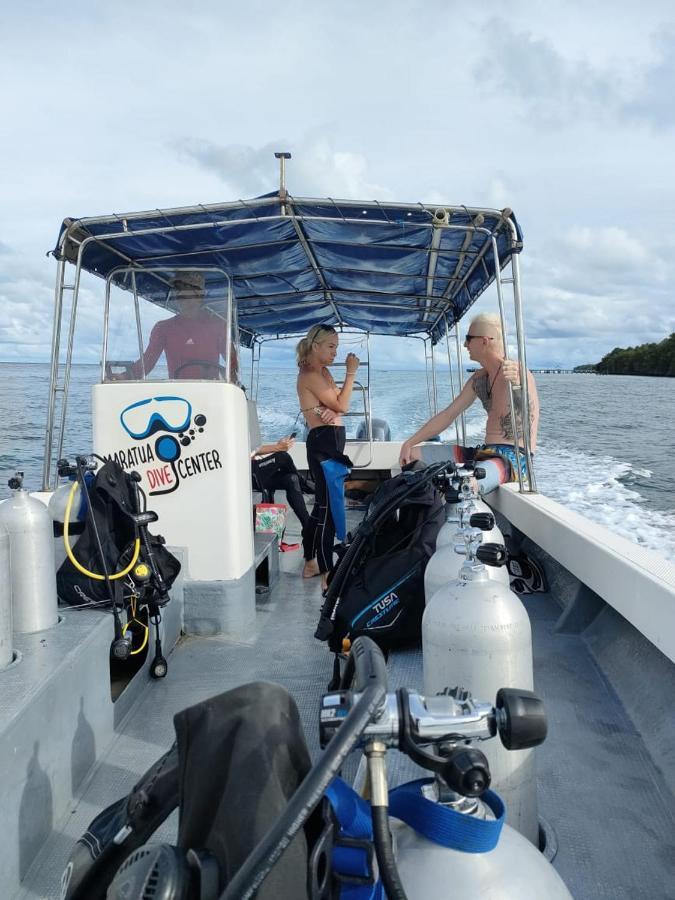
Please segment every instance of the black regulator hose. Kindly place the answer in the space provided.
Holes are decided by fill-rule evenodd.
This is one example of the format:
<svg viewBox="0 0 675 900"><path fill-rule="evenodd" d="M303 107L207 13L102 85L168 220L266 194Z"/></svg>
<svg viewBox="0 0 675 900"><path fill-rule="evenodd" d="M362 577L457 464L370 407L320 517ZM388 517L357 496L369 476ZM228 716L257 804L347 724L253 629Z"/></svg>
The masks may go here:
<svg viewBox="0 0 675 900"><path fill-rule="evenodd" d="M400 879L394 855L389 824L388 807L382 806L371 806L373 836L380 877L382 881L388 900L407 900L407 896Z"/></svg>
<svg viewBox="0 0 675 900"><path fill-rule="evenodd" d="M368 653L356 654L356 682L367 685L333 737L318 762L307 775L289 802L281 817L272 827L236 873L220 896L219 900L247 900L253 896L289 844L307 820L338 773L344 761L356 744L370 722L380 711L385 700L387 688L386 681L376 676L383 671L379 664L368 657L376 653L382 656L379 649L369 638L358 638L353 645L368 646Z"/></svg>

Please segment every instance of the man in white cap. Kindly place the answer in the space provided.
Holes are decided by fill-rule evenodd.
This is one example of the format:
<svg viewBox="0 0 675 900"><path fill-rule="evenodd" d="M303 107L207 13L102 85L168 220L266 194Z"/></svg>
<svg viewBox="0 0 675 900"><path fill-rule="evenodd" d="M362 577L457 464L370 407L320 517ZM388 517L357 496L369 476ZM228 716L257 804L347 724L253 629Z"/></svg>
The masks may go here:
<svg viewBox="0 0 675 900"><path fill-rule="evenodd" d="M184 272L176 275L173 282L174 297L178 308L178 314L174 317L157 322L151 332L149 342L142 359L135 362L121 378L138 379L152 371L162 353L164 352L170 379L216 379L222 368L219 359L226 359L226 334L224 321L213 314L204 304L204 274L199 272ZM238 366L235 349L232 345L231 364L231 380L236 382Z"/></svg>

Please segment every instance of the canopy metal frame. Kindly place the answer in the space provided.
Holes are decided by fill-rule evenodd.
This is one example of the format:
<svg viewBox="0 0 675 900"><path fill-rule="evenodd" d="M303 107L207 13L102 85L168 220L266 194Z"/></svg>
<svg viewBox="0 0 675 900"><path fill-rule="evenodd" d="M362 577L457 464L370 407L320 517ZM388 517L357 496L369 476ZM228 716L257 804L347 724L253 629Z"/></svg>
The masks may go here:
<svg viewBox="0 0 675 900"><path fill-rule="evenodd" d="M239 326L251 350L251 392L254 397L259 385L261 345L269 340L299 335L298 328L284 328L284 314L301 308L307 324L328 323L366 333L416 337L424 340L430 412L438 410L435 345L445 335L451 395L455 396L451 356L451 333L454 328L459 391L463 388L463 363L458 321L488 286L495 280L507 354L504 288L511 287L521 372L526 370L521 291L518 258L523 243L511 211L478 208L292 197L285 189L283 171L279 194L243 201L70 220L65 220L54 254L57 260L49 397L42 488L50 488L54 445L62 452L73 356L73 345L82 269L105 278L108 302L112 283L133 293L140 352L142 345L138 299L144 295L137 280L159 270L218 268L228 280L230 328L238 313L247 323ZM392 287L394 280L418 278L408 273L346 266L339 268L340 275L375 276L378 285L338 291L328 281L336 266L321 265L314 250L322 240L308 240L306 229L317 222L344 227L349 240L330 237L331 246L362 249L368 243L352 240L355 225L362 236L383 223L396 226L396 250L425 254L424 292L401 292ZM242 274L224 266L217 253L235 254L240 247L228 244L227 234L261 224L290 223L305 257L306 269L283 272L254 269ZM438 261L451 252L441 246L444 230L465 233L453 271L439 276ZM386 313L387 330L376 326L365 328L344 319L347 311ZM188 233L211 229L219 238L210 247L192 251L179 244ZM432 229L428 246L407 245L404 239L407 217L415 229ZM130 238L143 238L156 252L133 256L119 245ZM527 428L521 436L526 453L527 489L536 491ZM251 292L251 283L259 279L274 280L288 289L266 293ZM301 290L290 280L300 272L312 272L319 286ZM268 322L256 325L257 311L273 317L281 327L271 332ZM250 253L272 245L267 240L241 245ZM500 259L498 236L508 235L506 259ZM480 274L480 291L472 297L467 284ZM529 410L527 380L522 378L523 410ZM460 311L455 300L465 288L469 303ZM463 415L456 427L457 437L467 442ZM395 318L423 310L413 323ZM99 254L96 266L86 257L90 247ZM66 264L74 267L73 283L66 283ZM180 250L169 257L156 248L174 249L178 242ZM368 398L366 402L369 437L373 441ZM116 271L101 271L101 257L106 263ZM515 424L513 394L509 389L512 418ZM478 250L472 244L478 235L483 240ZM211 264L203 265L204 255L214 257ZM67 320L68 328L64 349L62 335ZM520 491L526 490L523 478L519 476ZM453 216L463 216L463 222L453 221ZM321 215L306 212L317 207ZM243 216L228 219L227 213ZM121 272L128 281L120 284ZM379 241L378 250L388 245Z"/></svg>

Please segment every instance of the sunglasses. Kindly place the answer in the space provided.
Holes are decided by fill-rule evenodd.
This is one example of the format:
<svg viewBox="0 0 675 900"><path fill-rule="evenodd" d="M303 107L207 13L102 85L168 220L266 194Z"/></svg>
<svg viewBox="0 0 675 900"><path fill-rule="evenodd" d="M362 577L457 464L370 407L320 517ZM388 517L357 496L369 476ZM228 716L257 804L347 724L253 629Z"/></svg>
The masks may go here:
<svg viewBox="0 0 675 900"><path fill-rule="evenodd" d="M475 335L467 334L465 337L465 342L469 342L473 339L480 338L487 338L488 340L493 339L489 337L482 335Z"/></svg>
<svg viewBox="0 0 675 900"><path fill-rule="evenodd" d="M336 330L331 326L326 326L322 325L318 327L312 340L316 340L319 335L323 333L330 334L337 334Z"/></svg>

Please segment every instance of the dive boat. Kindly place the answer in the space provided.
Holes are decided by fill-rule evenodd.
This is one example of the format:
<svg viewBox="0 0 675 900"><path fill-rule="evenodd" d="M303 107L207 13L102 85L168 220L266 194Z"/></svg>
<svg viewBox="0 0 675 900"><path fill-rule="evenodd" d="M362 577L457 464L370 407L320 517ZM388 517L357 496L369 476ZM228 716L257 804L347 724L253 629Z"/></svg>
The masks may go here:
<svg viewBox="0 0 675 900"><path fill-rule="evenodd" d="M505 299L512 300L519 363L527 368L519 262L524 237L512 211L450 205L297 198L285 188L285 154L281 154L280 190L251 200L64 220L54 253L57 269L43 484L33 496L47 505L59 487L57 462L66 452L93 453L139 473L147 502L181 568L160 626L168 672L151 671L156 659L147 649L129 669L110 664L111 616L105 609L59 606L58 622L45 630L14 632L8 662L0 672L0 794L6 825L0 849L0 894L5 898L59 898L70 852L95 815L125 794L173 741L173 715L187 706L249 681L274 681L286 686L298 704L313 759L319 758L319 708L333 662L325 646L313 637L322 602L317 579L301 580L293 554L279 554L276 535L254 533L249 454L261 442L256 405L263 347L271 340L301 336L315 323L331 324L341 333L421 338L425 347L429 414L439 411L439 352L448 356L451 394L462 387L461 319L493 283L506 335ZM548 739L536 751L539 844L576 900L675 897L675 847L673 841L675 646L675 566L651 551L609 532L539 493L525 434L526 474L487 496L502 531L546 572L547 590L522 597L532 625L535 692L543 699L549 723ZM176 281L198 276L205 309L225 335L222 367L194 358L184 372L146 371L145 345L153 323L176 311ZM73 448L66 417L84 272L99 278L103 343L99 381L91 391L92 446ZM398 472L399 447L371 408L368 359L351 408L360 425L347 450L359 478L383 482ZM388 661L390 683L422 690L422 655L420 649L393 650ZM236 364L250 351L250 383L242 390ZM304 440L290 450L298 470L307 470ZM158 839L175 840L175 816L161 827ZM61 535L53 538L56 566L66 557ZM298 522L291 516L286 540L298 539ZM351 528L357 526L361 514L347 510ZM459 421L458 442L467 442ZM394 764L391 779L402 777Z"/></svg>

